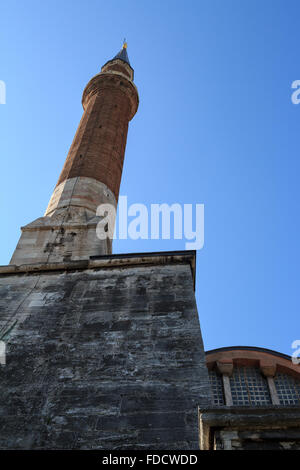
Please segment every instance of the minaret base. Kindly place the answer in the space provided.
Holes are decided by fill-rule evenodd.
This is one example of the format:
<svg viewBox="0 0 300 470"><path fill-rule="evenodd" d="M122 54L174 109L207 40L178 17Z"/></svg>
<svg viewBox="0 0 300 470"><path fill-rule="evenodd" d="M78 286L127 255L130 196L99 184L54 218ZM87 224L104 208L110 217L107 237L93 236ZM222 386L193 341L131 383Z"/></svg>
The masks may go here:
<svg viewBox="0 0 300 470"><path fill-rule="evenodd" d="M96 232L97 224L101 221L102 217L95 216L95 214L83 208L68 206L70 207L57 210L51 217L47 216L39 218L22 228L22 234L11 260L10 264L18 265L40 263L62 262L63 261L89 259L90 256L111 254L112 250L112 242L110 239L102 240L98 239Z"/></svg>
<svg viewBox="0 0 300 470"><path fill-rule="evenodd" d="M101 240L97 237L96 228L102 217L96 215L98 207L102 204L111 204L116 211L117 204L114 194L106 185L92 178L84 177L77 177L66 180L55 188L44 216L39 218L22 228L22 234L10 263L16 265L39 263L62 262L66 261L87 259L91 256L107 255L112 253L112 239Z"/></svg>

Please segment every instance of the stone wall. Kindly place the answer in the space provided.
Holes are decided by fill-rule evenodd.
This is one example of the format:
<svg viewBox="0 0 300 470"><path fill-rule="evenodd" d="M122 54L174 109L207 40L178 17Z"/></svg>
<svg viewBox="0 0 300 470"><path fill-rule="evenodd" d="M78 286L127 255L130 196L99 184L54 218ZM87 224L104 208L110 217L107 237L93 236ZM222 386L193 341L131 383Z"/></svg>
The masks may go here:
<svg viewBox="0 0 300 470"><path fill-rule="evenodd" d="M157 255L155 263L140 263L141 258L132 259L130 264L116 257L107 261L107 267L97 267L97 261L87 262L88 268L72 269L67 265L36 267L22 271L22 267L8 267L0 271L0 338L7 343L6 365L0 365L0 449L198 449L197 405L207 405L210 401L207 371L193 288L191 264L184 258L180 263Z"/></svg>

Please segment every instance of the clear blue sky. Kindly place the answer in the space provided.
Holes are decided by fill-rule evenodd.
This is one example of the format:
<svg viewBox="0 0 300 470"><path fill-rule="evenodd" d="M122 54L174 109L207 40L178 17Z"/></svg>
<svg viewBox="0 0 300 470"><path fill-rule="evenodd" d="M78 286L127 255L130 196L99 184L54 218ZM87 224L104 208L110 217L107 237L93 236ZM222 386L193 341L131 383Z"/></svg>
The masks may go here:
<svg viewBox="0 0 300 470"><path fill-rule="evenodd" d="M299 316L299 173L300 107L291 103L291 82L300 78L300 55L299 2L282 0L150 0L103 0L22 1L11 0L1 4L0 33L0 77L7 85L7 105L0 105L1 222L0 264L8 264L19 237L19 228L43 214L64 162L82 113L81 96L87 81L120 49L124 35L128 41L128 50L140 96L140 109L130 125L121 190L130 203L205 203L205 247L197 253L197 272L196 293L205 349L234 345L265 346L291 355L291 341L300 339ZM114 253L184 249L185 241L129 241L115 241Z"/></svg>

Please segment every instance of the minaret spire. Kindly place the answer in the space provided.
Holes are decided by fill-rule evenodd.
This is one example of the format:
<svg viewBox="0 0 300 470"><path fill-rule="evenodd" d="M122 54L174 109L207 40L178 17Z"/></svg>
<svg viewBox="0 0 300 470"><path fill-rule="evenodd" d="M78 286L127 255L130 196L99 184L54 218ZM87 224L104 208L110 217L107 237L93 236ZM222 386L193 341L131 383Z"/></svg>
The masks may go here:
<svg viewBox="0 0 300 470"><path fill-rule="evenodd" d="M130 63L127 51L127 43L125 38L124 37L123 44L122 48L118 53L112 60L119 59L123 61L129 65L130 65Z"/></svg>

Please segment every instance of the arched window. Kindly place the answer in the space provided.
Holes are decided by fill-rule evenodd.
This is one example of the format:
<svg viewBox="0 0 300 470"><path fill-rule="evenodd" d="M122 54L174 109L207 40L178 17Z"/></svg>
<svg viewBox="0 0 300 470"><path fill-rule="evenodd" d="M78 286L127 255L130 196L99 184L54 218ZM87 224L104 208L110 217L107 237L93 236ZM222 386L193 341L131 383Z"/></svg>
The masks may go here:
<svg viewBox="0 0 300 470"><path fill-rule="evenodd" d="M300 405L300 365L294 364L291 357L280 353L262 348L236 346L238 347L220 348L206 352L206 358L212 393L212 404L215 406L227 406L246 407L268 406L272 405L279 406L287 406Z"/></svg>

